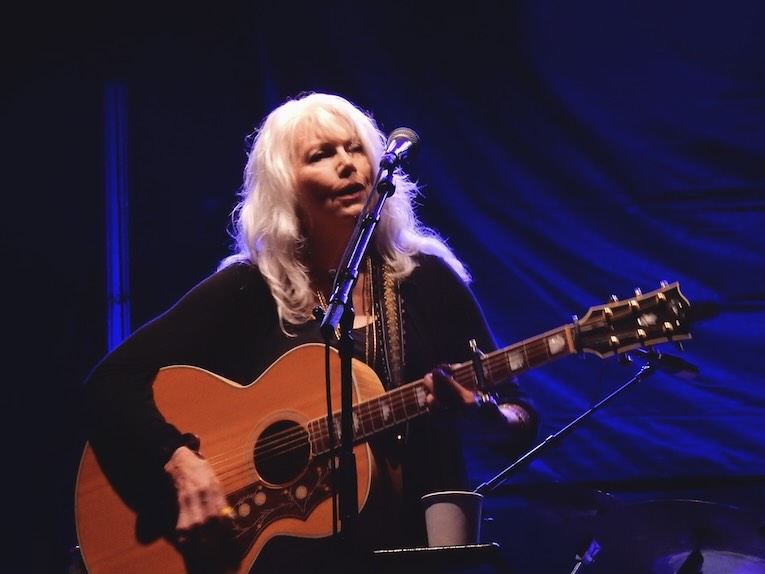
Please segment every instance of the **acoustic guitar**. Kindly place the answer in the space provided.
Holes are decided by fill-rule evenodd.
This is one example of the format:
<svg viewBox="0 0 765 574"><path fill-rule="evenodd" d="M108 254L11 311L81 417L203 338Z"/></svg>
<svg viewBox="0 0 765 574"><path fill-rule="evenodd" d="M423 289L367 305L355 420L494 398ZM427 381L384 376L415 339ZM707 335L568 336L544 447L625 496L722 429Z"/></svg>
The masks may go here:
<svg viewBox="0 0 765 574"><path fill-rule="evenodd" d="M333 504L332 465L341 436L340 411L328 418L325 398L326 350L322 343L307 343L286 352L253 382L245 387L195 366L173 365L160 369L153 383L154 397L162 414L179 428L191 430L201 438L203 452L222 482L229 504L234 508L232 558L235 573L244 574L253 566L266 542L278 535L318 538L331 536L340 527ZM688 300L681 294L678 283L663 283L658 290L590 308L584 317L557 328L454 366L453 375L460 384L475 391L480 382L491 384L573 354L591 353L602 358L666 342L678 342L691 338L687 323ZM77 534L83 561L90 574L122 574L132 572L188 573L185 559L174 540L174 499L164 516L151 516L124 498L89 442L83 452L76 483L75 512ZM378 434L426 413L425 388L421 379L386 392L375 373L367 365L353 359L353 453L356 460L359 510L366 504L376 472L368 441ZM332 403L340 405L340 356L332 348L329 357Z"/></svg>

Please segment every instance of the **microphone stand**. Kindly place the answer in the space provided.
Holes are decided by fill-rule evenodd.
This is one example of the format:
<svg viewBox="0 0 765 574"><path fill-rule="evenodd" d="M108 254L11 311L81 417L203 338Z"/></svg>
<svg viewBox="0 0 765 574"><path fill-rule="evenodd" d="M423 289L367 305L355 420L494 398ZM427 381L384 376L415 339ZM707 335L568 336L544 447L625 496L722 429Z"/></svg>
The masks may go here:
<svg viewBox="0 0 765 574"><path fill-rule="evenodd" d="M510 474L523 465L529 463L551 445L557 445L561 438L570 432L600 408L635 383L642 380L654 372L654 365L649 363L642 366L636 374L619 388L601 400L557 432L549 436L535 447L528 451L500 473L477 487L473 491L483 494L490 493L503 483ZM574 567L570 574L576 574L582 566L587 565L595 561L595 556L600 550L600 544L593 538L585 551L577 554Z"/></svg>
<svg viewBox="0 0 765 574"><path fill-rule="evenodd" d="M557 445L561 438L573 430L586 419L615 397L623 392L633 384L645 378L654 372L654 364L645 364L640 369L638 373L620 387L573 420L557 432L549 436L543 441L524 454L499 474L475 488L474 492L485 494L492 492L513 472L523 465L529 463L551 445Z"/></svg>
<svg viewBox="0 0 765 574"><path fill-rule="evenodd" d="M328 344L339 328L339 353L341 364L341 414L340 447L338 457L338 492L341 529L341 537L352 549L358 515L356 462L353 450L354 441L353 420L353 396L352 363L354 344L352 331L355 313L353 308L352 293L358 277L359 270L385 201L395 190L392 178L394 165L383 159L374 187L378 191L376 204L373 209L369 210L374 194L370 193L362 213L359 217L351 239L345 251L334 281L333 290L320 326L321 335ZM333 415L329 412L330 424L334 424Z"/></svg>

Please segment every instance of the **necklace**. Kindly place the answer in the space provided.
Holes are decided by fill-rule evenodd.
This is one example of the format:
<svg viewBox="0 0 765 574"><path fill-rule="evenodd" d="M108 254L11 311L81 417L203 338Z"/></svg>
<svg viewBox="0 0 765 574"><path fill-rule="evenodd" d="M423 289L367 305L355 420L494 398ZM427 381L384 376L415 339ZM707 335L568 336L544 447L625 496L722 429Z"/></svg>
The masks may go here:
<svg viewBox="0 0 765 574"><path fill-rule="evenodd" d="M368 313L369 318L366 322L364 329L365 349L365 363L374 369L376 363L377 345L377 336L375 308L373 270L371 257L367 257L366 273L364 279L363 298L368 296L368 300L363 304ZM370 345L371 347L371 356L370 353Z"/></svg>
<svg viewBox="0 0 765 574"><path fill-rule="evenodd" d="M320 289L316 289L315 291L318 301L320 307L323 312L326 313L328 306L328 302L327 302L323 293ZM339 324L334 328L336 340L339 340L341 332L340 330L340 326Z"/></svg>
<svg viewBox="0 0 765 574"><path fill-rule="evenodd" d="M366 272L363 279L362 290L362 305L364 313L368 318L364 326L364 360L366 364L374 367L377 357L377 344L376 319L374 299L374 283L372 275L373 270L371 257L366 257ZM326 312L328 304L323 292L318 289L315 291L318 301L320 307ZM335 327L335 335L338 341L340 338L340 326Z"/></svg>

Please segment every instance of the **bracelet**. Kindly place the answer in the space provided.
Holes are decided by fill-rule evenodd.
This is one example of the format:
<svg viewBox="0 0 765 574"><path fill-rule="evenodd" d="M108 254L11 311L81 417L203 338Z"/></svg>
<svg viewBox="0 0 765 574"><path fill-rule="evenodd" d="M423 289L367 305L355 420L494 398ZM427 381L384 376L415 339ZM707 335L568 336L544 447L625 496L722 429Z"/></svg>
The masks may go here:
<svg viewBox="0 0 765 574"><path fill-rule="evenodd" d="M495 394L488 393L481 391L477 391L474 395L474 400L476 405L481 406L488 404L497 405L497 400Z"/></svg>
<svg viewBox="0 0 765 574"><path fill-rule="evenodd" d="M493 394L480 392L476 392L474 395L474 401L466 406L465 414L472 418L484 419L493 418L497 415L501 416L496 398Z"/></svg>
<svg viewBox="0 0 765 574"><path fill-rule="evenodd" d="M508 410L516 420L516 424L524 427L530 425L530 416L527 410L520 405L510 403L499 405L499 410L503 412L503 416L507 417Z"/></svg>

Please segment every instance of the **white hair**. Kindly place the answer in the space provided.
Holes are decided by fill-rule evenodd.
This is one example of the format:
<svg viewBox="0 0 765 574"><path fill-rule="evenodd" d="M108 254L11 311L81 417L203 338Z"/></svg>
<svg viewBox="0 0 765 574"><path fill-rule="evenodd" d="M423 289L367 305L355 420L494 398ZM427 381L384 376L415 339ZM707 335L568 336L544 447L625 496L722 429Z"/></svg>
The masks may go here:
<svg viewBox="0 0 765 574"><path fill-rule="evenodd" d="M361 142L374 170L374 179L384 151L387 139L370 113L365 111L338 95L310 92L288 100L270 113L254 133L238 202L231 214L233 223L234 253L220 261L219 269L241 262L251 262L257 266L265 278L276 301L282 329L286 332L285 323L298 324L311 320L315 301L307 269L299 257L305 241L296 210L296 191L292 163L297 141L307 124L330 127L345 123ZM421 193L418 185L401 170L396 169L393 174L394 193L386 198L374 236L374 248L391 270L394 277L403 279L415 269L414 256L419 253L435 254L445 260L466 283L470 281L469 272L438 233L420 222L414 210L414 200Z"/></svg>

